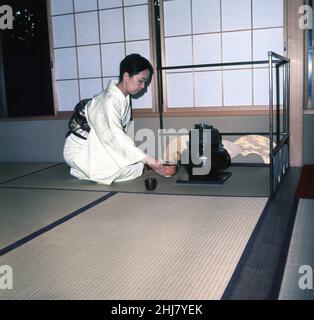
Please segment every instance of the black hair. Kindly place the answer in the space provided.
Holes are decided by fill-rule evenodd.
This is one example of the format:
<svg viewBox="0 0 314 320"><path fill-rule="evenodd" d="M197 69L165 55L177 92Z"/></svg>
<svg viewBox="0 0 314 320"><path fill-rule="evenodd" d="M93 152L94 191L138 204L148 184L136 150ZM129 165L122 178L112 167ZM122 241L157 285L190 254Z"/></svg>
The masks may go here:
<svg viewBox="0 0 314 320"><path fill-rule="evenodd" d="M137 74L142 71L146 70L146 69L150 71L150 77L153 73L153 68L150 62L139 54L130 54L123 59L120 64L120 70L119 81L123 80L123 75L126 71L128 73L130 77L131 77Z"/></svg>

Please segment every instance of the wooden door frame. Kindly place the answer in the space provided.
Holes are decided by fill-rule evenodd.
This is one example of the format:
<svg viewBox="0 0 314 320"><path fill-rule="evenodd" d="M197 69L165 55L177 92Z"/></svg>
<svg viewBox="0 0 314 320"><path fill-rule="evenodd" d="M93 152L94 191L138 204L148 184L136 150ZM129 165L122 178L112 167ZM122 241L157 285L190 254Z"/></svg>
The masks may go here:
<svg viewBox="0 0 314 320"><path fill-rule="evenodd" d="M304 5L304 0L293 0L291 1L287 1L286 9L287 29L287 57L291 59L290 67L290 131L291 135L290 140L290 163L292 167L299 167L303 165L303 121L304 99L304 65L305 61L304 56L304 31L299 26L300 15L299 10L300 6Z"/></svg>

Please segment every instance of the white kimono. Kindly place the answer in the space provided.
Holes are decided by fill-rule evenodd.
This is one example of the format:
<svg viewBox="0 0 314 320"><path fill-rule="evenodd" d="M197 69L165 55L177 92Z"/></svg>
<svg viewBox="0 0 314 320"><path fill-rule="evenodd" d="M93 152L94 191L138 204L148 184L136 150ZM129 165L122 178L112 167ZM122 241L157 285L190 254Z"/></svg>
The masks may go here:
<svg viewBox="0 0 314 320"><path fill-rule="evenodd" d="M64 148L64 158L67 164L71 167L70 174L79 179L91 180L100 183L109 185L114 181L125 181L137 178L142 174L144 166L144 159L147 155L142 150L135 146L134 141L128 136L124 130L127 126L131 117L130 100L129 96L125 97L114 81L110 81L106 90L93 98L86 107L85 113L89 125L91 129L86 140L80 138L72 134L67 137Z"/></svg>

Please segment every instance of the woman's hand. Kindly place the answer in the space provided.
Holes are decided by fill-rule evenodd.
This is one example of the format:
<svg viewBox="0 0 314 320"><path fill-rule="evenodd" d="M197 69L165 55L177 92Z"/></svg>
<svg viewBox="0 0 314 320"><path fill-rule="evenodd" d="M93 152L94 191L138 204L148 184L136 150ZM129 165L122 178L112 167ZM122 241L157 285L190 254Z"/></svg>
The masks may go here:
<svg viewBox="0 0 314 320"><path fill-rule="evenodd" d="M145 159L145 164L151 168L155 173L159 175L164 176L165 174L164 168L162 162L158 160L148 156Z"/></svg>

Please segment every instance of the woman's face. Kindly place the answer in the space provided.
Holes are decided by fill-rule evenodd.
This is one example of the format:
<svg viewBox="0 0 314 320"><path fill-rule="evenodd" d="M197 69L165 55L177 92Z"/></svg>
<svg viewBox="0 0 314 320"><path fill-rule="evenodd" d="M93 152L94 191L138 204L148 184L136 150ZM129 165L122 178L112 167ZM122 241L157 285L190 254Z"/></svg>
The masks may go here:
<svg viewBox="0 0 314 320"><path fill-rule="evenodd" d="M149 70L147 69L143 71L142 71L135 75L130 77L128 73L124 74L126 75L124 79L126 82L126 89L129 95L135 95L137 94L144 89L149 78L150 74Z"/></svg>

